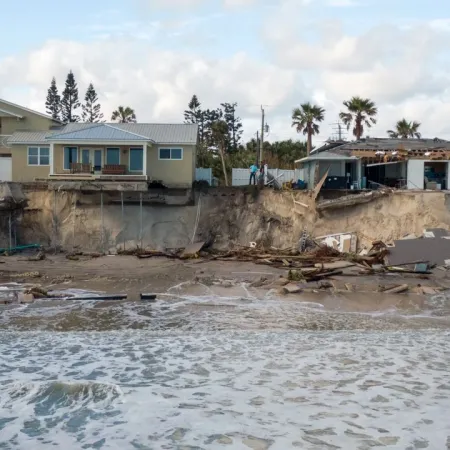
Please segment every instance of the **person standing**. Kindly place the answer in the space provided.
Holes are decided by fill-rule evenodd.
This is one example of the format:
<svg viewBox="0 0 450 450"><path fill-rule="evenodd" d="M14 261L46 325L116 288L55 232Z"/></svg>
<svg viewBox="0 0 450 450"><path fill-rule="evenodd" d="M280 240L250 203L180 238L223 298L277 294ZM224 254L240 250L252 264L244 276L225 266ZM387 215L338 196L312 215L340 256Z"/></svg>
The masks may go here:
<svg viewBox="0 0 450 450"><path fill-rule="evenodd" d="M253 184L256 185L256 174L258 170L258 167L256 163L251 166L250 167L250 174L249 185L251 185L253 179Z"/></svg>

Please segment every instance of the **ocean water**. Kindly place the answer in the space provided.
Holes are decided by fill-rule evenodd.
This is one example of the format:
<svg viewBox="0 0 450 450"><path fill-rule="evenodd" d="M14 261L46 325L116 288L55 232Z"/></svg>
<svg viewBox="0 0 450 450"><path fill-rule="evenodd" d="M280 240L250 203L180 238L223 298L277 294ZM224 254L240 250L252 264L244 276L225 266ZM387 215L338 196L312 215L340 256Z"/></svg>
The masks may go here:
<svg viewBox="0 0 450 450"><path fill-rule="evenodd" d="M43 300L31 305L3 308L0 312L0 449L255 449L368 449L374 447L401 449L450 449L450 328L448 324L448 298L444 296L431 297L422 309L378 311L368 314L342 313L326 310L319 305L282 301L270 295L265 298L186 294L179 287L155 303L122 302L114 303Z"/></svg>

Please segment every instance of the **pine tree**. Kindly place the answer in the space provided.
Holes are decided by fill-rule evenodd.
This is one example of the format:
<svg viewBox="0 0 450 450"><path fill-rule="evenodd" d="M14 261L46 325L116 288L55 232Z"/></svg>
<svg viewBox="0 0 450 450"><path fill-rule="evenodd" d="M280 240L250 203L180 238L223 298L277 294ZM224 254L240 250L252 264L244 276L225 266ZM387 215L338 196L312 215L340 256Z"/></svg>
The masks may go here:
<svg viewBox="0 0 450 450"><path fill-rule="evenodd" d="M236 117L236 111L237 103L222 103L221 105L224 111L224 119L228 125L229 135L228 141L229 145L228 147L228 151L237 151L243 131L242 128L243 127L241 119L238 117Z"/></svg>
<svg viewBox="0 0 450 450"><path fill-rule="evenodd" d="M188 105L189 109L184 112L185 123L192 124L193 124L197 123L198 115L199 115L199 111L201 111L201 105L199 101L197 96L194 94L191 100Z"/></svg>
<svg viewBox="0 0 450 450"><path fill-rule="evenodd" d="M76 81L72 71L70 71L67 77L61 103L62 119L64 123L77 122L79 121L79 116L76 115L75 112L80 106L78 94L78 89Z"/></svg>
<svg viewBox="0 0 450 450"><path fill-rule="evenodd" d="M214 140L212 136L213 132L212 130L213 124L219 121L222 121L223 115L223 111L219 108L215 110L210 110L208 109L204 111L204 127L203 134L204 140L207 145L215 145ZM228 149L228 136L226 146Z"/></svg>
<svg viewBox="0 0 450 450"><path fill-rule="evenodd" d="M60 120L61 102L61 98L58 92L58 90L55 77L53 77L49 88L45 105L47 113L55 120Z"/></svg>
<svg viewBox="0 0 450 450"><path fill-rule="evenodd" d="M204 144L205 140L205 128L206 112L201 109L201 104L198 99L198 97L194 94L191 100L188 105L189 109L184 111L185 123L190 124L197 124L199 129L199 140L200 144Z"/></svg>
<svg viewBox="0 0 450 450"><path fill-rule="evenodd" d="M92 83L90 83L86 92L85 98L85 102L82 106L82 120L85 122L98 123L103 119L103 115L101 112L101 106L98 102L98 97Z"/></svg>

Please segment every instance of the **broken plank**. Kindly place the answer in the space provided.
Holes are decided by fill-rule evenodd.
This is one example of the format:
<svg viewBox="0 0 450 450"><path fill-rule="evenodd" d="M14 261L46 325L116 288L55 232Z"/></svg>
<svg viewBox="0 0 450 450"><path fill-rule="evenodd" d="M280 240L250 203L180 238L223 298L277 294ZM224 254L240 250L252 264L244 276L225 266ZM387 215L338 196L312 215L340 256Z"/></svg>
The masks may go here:
<svg viewBox="0 0 450 450"><path fill-rule="evenodd" d="M335 261L337 262L323 263L319 263L315 264L315 267L327 270L333 269L332 270L338 269L342 269L355 266L355 263L350 262L346 261Z"/></svg>
<svg viewBox="0 0 450 450"><path fill-rule="evenodd" d="M313 194L313 199L316 200L319 194L321 189L327 178L329 173L330 167L329 167L326 172L322 178L318 183L315 188Z"/></svg>
<svg viewBox="0 0 450 450"><path fill-rule="evenodd" d="M382 292L388 294L401 293L406 291L409 289L409 285L405 284L399 286L385 290L385 291Z"/></svg>
<svg viewBox="0 0 450 450"><path fill-rule="evenodd" d="M200 242L194 243L188 245L184 250L180 256L180 258L186 258L193 257L199 253L203 247L204 247L205 243L204 241Z"/></svg>

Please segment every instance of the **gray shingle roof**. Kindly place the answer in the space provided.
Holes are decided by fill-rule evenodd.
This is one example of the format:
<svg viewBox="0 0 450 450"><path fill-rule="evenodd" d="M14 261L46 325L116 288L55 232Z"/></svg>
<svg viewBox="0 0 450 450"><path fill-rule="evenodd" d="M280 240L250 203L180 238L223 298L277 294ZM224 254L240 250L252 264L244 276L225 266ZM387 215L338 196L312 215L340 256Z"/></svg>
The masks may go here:
<svg viewBox="0 0 450 450"><path fill-rule="evenodd" d="M384 151L397 150L402 148L406 150L417 150L450 149L450 141L439 139L402 139L380 138L367 138L354 142L350 142L333 147L333 152L342 153L347 153L353 150L365 150ZM322 149L318 149L320 154L321 150ZM327 151L324 147L323 151Z"/></svg>
<svg viewBox="0 0 450 450"><path fill-rule="evenodd" d="M198 126L195 124L158 124L130 123L124 124L118 123L102 124L80 123L70 123L58 130L37 132L30 132L20 131L13 134L8 140L8 144L34 144L49 143L53 140L70 141L82 140L125 141L135 141L143 140L152 141L158 144L182 144L195 145L197 142Z"/></svg>

